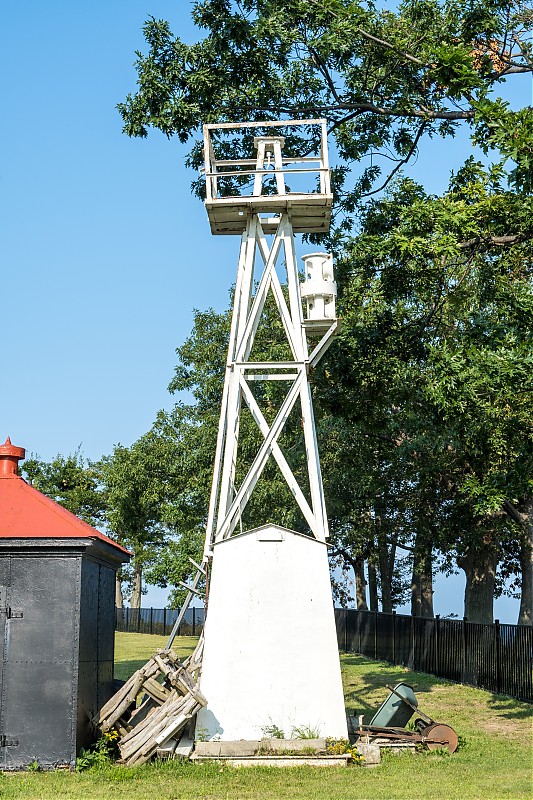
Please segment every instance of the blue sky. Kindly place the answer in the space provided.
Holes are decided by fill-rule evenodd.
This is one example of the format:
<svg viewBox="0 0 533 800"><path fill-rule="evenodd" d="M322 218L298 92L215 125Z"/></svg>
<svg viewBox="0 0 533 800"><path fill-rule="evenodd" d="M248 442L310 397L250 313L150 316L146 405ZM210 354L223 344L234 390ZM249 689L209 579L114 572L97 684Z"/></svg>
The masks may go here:
<svg viewBox="0 0 533 800"><path fill-rule="evenodd" d="M191 2L162 0L93 0L89 3L36 1L4 4L0 34L3 123L0 135L0 289L4 346L1 353L0 438L11 435L12 441L45 459L80 448L93 460L111 451L114 443L131 444L149 428L159 408L173 405L167 389L175 363L175 349L191 331L193 308L225 308L236 267L238 238L211 236L203 205L190 195L190 182L195 176L184 168L185 147L154 132L145 140L129 139L121 133L121 120L115 107L135 87L134 50L143 50L142 24L149 15L170 20L172 30L188 43L201 35L190 23ZM451 143L424 145L412 174L432 191L442 191L451 172L471 151L466 134ZM460 612L462 588L451 588L452 578L444 580L441 613ZM520 76L508 93L515 105L530 103L531 79ZM148 604L163 605L166 593L151 591ZM508 621L516 621L514 603Z"/></svg>

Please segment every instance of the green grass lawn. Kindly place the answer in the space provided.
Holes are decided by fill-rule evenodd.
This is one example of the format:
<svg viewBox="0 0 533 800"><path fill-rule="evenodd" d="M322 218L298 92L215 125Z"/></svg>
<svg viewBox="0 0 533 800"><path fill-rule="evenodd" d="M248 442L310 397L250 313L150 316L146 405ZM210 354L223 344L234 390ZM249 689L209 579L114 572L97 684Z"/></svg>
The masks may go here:
<svg viewBox="0 0 533 800"><path fill-rule="evenodd" d="M123 800L293 800L434 800L531 800L533 791L532 774L532 708L509 698L462 686L351 654L341 655L347 708L357 714L364 714L367 722L387 694L385 684L404 680L415 688L421 710L430 716L455 728L465 743L455 755L440 755L433 753L390 755L376 768L321 768L305 767L282 769L264 767L239 769L219 765L167 762L150 764L137 768L114 767L75 774L65 772L0 775L0 798L27 798L33 800ZM164 645L165 637L117 633L116 675L123 679L144 663L156 648ZM175 649L183 656L192 652L196 639L181 637L175 641Z"/></svg>

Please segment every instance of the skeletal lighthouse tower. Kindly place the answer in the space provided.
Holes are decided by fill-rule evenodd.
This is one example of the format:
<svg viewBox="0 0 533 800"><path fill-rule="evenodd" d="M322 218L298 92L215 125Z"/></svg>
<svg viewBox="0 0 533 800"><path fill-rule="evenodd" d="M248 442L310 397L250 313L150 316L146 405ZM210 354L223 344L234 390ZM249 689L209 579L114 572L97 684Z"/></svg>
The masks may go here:
<svg viewBox="0 0 533 800"><path fill-rule="evenodd" d="M305 280L300 284L293 234L328 232L332 204L325 121L300 121L205 125L204 135L207 210L213 235L239 234L241 242L203 561L210 563L209 607L206 622L201 688L209 703L197 719L204 736L225 740L258 739L275 724L288 738L294 728L308 726L322 736L346 737L347 733L327 555L328 528L308 374L331 344L337 325L335 310L336 289L331 255L319 252L304 257ZM274 459L301 512L309 533L303 534L272 524L266 507L264 524L251 530L242 530L242 513L269 459ZM251 361L252 349L269 290L280 315L291 356L288 361ZM309 479L304 488L299 484L281 448L280 437L291 412L301 416ZM236 485L239 461L239 422L244 402L264 438L240 485ZM254 158L234 160L217 158L217 145L226 133L256 133ZM250 387L257 381L281 381L288 389L272 421L268 423ZM318 130L318 154L286 157L281 129L302 128ZM278 262L286 265L287 301L276 270ZM229 186L253 186L251 193L227 196ZM287 178L297 191L288 190Z"/></svg>

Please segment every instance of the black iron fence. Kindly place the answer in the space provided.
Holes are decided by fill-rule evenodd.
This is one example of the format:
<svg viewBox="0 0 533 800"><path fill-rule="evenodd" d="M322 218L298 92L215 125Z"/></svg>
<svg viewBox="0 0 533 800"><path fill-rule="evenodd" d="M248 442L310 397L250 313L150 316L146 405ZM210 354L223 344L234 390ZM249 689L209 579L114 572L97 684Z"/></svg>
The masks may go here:
<svg viewBox="0 0 533 800"><path fill-rule="evenodd" d="M169 635L179 614L179 609L133 608L116 609L115 608L115 627L116 631L147 633L163 635ZM178 630L178 635L199 635L203 628L204 620L204 609L192 607L187 609Z"/></svg>
<svg viewBox="0 0 533 800"><path fill-rule="evenodd" d="M516 698L533 704L533 627L498 623L488 624L471 623L465 620L415 618L410 616L337 608L335 612L339 648L347 652L356 652L374 659L380 659L412 669ZM121 631L169 635L178 616L179 609L126 608L116 610L116 630ZM178 635L199 635L204 626L204 608L188 608L180 625Z"/></svg>
<svg viewBox="0 0 533 800"><path fill-rule="evenodd" d="M465 620L419 618L403 615L344 609L335 609L339 649L406 666L411 669L509 696L533 704L533 626L520 626L496 622L492 624L471 623Z"/></svg>

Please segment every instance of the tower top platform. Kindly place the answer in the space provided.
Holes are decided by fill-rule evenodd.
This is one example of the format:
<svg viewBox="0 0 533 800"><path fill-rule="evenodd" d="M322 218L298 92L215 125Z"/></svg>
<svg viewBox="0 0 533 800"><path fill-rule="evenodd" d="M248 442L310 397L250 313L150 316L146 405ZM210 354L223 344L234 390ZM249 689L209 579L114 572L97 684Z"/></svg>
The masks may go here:
<svg viewBox="0 0 533 800"><path fill-rule="evenodd" d="M212 233L218 235L239 235L245 230L248 217L254 213L260 214L263 229L266 233L275 232L281 213L289 213L294 233L327 233L330 226L332 199L328 158L326 120L296 120L209 124L203 126L206 187L206 206ZM307 134L312 125L314 129L312 138L316 143L314 151L301 155L285 155L282 150L291 133L298 135L298 129L307 128ZM240 136L243 144L250 146L250 158L227 158L232 149L231 139Z"/></svg>

